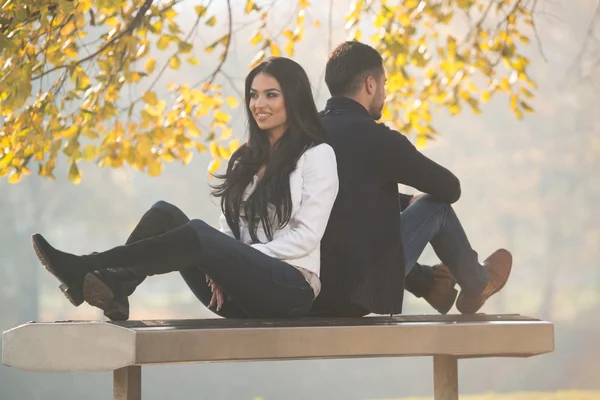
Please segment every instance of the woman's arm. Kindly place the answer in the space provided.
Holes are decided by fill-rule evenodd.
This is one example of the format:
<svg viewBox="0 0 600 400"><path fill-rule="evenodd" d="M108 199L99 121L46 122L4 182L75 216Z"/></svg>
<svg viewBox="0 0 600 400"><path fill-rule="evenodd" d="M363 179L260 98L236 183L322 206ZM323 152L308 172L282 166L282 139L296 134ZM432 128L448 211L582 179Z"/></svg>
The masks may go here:
<svg viewBox="0 0 600 400"><path fill-rule="evenodd" d="M285 234L267 243L252 244L252 247L274 258L289 260L300 258L308 254L318 247L324 234L331 211L337 195L339 185L337 171L337 165L334 151L328 144L321 144L306 151L302 172L303 181L301 205L294 217L295 226Z"/></svg>

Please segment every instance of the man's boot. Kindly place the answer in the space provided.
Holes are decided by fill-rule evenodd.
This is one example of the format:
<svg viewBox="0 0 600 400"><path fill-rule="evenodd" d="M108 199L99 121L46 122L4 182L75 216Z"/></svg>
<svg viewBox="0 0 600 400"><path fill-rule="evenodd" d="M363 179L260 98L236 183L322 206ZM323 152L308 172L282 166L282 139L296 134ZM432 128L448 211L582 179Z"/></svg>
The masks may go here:
<svg viewBox="0 0 600 400"><path fill-rule="evenodd" d="M499 249L490 255L483 263L484 268L486 268L489 276L488 283L480 293L475 295L466 293L462 289L457 301L457 309L463 314L475 314L484 304L488 298L502 289L506 283L510 274L512 265L512 256L510 252L504 249Z"/></svg>
<svg viewBox="0 0 600 400"><path fill-rule="evenodd" d="M444 264L440 264L432 267L417 264L406 277L405 288L414 295L419 298L423 298L435 309L442 314L447 314L452 307L456 299L458 293L455 288L456 280Z"/></svg>
<svg viewBox="0 0 600 400"><path fill-rule="evenodd" d="M145 276L166 273L196 266L200 264L200 241L193 227L186 224L161 235L139 241L123 246L119 246L107 251L83 256L78 256L55 249L39 234L32 235L32 241L35 252L42 265L62 283L63 292L71 297L73 304L80 304L85 300L92 305L107 310L107 305L123 294L104 274L107 270L116 270L133 269L138 276ZM103 273L92 273L99 270Z"/></svg>

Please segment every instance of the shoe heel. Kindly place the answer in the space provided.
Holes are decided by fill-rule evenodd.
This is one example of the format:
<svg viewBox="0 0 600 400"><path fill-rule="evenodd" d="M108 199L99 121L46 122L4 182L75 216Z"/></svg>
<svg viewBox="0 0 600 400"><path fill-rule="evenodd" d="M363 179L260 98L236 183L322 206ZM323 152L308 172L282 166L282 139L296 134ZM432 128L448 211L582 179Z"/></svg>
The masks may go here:
<svg viewBox="0 0 600 400"><path fill-rule="evenodd" d="M446 300L443 305L444 306L437 310L440 314L445 315L448 313L454 304L458 295L458 293L457 289L453 288L452 289Z"/></svg>
<svg viewBox="0 0 600 400"><path fill-rule="evenodd" d="M83 285L83 295L87 303L104 311L104 315L111 320L119 321L128 320L128 310L126 310L124 305L118 302L112 289L99 278L93 274L86 274Z"/></svg>
<svg viewBox="0 0 600 400"><path fill-rule="evenodd" d="M83 303L84 299L83 300L83 295L74 293L69 287L64 284L60 284L59 288L63 293L66 298L76 307L77 307Z"/></svg>

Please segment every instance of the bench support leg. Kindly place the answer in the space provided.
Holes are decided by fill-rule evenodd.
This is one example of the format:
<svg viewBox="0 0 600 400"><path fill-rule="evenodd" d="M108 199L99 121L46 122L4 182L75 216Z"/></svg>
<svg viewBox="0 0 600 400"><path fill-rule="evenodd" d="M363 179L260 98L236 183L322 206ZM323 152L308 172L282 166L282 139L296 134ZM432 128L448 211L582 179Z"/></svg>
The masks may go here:
<svg viewBox="0 0 600 400"><path fill-rule="evenodd" d="M437 355L434 358L434 400L458 400L458 379L457 356Z"/></svg>
<svg viewBox="0 0 600 400"><path fill-rule="evenodd" d="M113 396L114 400L141 400L141 366L129 366L113 371Z"/></svg>

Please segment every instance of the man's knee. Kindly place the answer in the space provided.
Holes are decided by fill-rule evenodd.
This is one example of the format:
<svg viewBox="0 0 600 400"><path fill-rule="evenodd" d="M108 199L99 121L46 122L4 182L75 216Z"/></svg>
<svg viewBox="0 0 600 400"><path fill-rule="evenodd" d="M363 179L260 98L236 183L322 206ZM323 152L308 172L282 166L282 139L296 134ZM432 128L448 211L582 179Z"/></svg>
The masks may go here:
<svg viewBox="0 0 600 400"><path fill-rule="evenodd" d="M419 197L415 200L415 203L418 202L421 204L431 204L429 205L434 206L451 209L452 208L451 204L441 201L436 198L432 195L428 194L424 194Z"/></svg>

